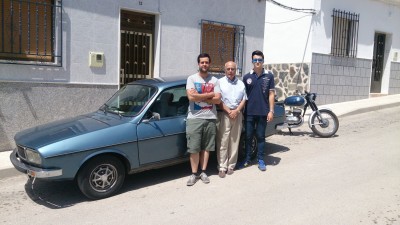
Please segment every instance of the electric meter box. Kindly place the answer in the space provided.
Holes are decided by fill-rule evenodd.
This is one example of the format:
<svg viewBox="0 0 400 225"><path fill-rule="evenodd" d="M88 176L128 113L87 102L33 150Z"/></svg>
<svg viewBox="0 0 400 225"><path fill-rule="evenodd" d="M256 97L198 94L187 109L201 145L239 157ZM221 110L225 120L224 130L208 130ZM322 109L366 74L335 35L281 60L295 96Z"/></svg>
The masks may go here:
<svg viewBox="0 0 400 225"><path fill-rule="evenodd" d="M100 52L89 52L89 66L92 67L103 67L104 61L104 53Z"/></svg>

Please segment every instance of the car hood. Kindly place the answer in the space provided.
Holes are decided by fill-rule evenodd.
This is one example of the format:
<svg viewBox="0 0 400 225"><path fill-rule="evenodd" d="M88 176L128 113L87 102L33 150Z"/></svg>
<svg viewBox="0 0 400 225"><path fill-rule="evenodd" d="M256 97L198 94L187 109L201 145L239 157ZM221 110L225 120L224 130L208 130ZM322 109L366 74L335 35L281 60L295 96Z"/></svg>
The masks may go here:
<svg viewBox="0 0 400 225"><path fill-rule="evenodd" d="M132 134L128 140L122 140L123 138L116 136L119 132L114 132L113 130L119 127L126 125L130 126L130 129L134 129L135 125L131 123L129 123L128 118L121 118L114 115L99 113L93 113L89 114L83 115L72 118L65 119L30 128L20 132L15 135L15 144L38 150L47 146L52 146L57 148L57 153L53 151L51 155L56 154L60 154L67 153L64 151L75 151L88 149L108 145L117 144L114 142L129 141L135 140Z"/></svg>

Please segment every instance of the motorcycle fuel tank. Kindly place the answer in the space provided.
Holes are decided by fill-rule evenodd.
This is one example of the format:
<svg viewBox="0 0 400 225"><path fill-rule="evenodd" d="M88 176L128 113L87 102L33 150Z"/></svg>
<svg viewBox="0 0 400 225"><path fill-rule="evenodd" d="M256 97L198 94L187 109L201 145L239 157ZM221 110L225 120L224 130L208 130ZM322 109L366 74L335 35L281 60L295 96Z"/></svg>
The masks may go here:
<svg viewBox="0 0 400 225"><path fill-rule="evenodd" d="M303 106L305 103L305 99L301 96L290 96L285 99L284 104L288 106Z"/></svg>

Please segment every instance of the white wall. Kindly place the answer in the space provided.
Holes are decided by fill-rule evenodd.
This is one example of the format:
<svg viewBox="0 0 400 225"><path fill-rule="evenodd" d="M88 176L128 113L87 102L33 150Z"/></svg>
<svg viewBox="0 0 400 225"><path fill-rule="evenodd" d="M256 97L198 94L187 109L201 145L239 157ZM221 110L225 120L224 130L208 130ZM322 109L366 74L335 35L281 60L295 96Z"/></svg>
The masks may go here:
<svg viewBox="0 0 400 225"><path fill-rule="evenodd" d="M120 54L120 11L124 9L152 14L156 16L155 53L155 76L189 75L196 72L197 68L196 58L200 51L200 20L205 19L220 22L236 24L245 26L245 39L244 64L244 72L251 69L250 57L253 50L258 49L263 49L265 6L265 1L221 0L217 1L211 0L129 0L99 0L94 3L93 1L63 1L63 67L47 67L32 65L0 64L0 81L14 81L60 83L93 84L119 84ZM92 68L88 66L89 51L104 52L105 63L103 68Z"/></svg>
<svg viewBox="0 0 400 225"><path fill-rule="evenodd" d="M57 67L49 66L45 67L33 65L4 64L0 64L0 81L16 81L35 82L58 83L89 84L118 84L119 76L119 18L120 8L118 2L105 0L94 1L63 1L63 25L63 49L62 51L63 67ZM105 65L101 68L92 68L88 66L89 58L89 51L104 52ZM142 7L147 10L157 10L158 0L150 0ZM130 5L137 7L139 1L130 1Z"/></svg>
<svg viewBox="0 0 400 225"><path fill-rule="evenodd" d="M393 59L394 52L400 52L400 30L399 26L400 16L400 5L395 6L386 4L380 1L364 0L306 0L302 1L288 0L282 0L278 3L295 8L308 9L312 8L317 10L317 14L311 17L306 14L292 11L285 9L267 1L266 6L264 48L267 63L301 62L306 44L310 24L312 24L311 35L309 39L304 62L309 62L311 59L311 52L326 54L330 54L332 26L332 12L334 8L360 14L359 33L358 44L359 42L357 57L360 58L372 59L373 52L374 36L375 32L381 32L389 34L393 34L392 44L388 53L389 59Z"/></svg>
<svg viewBox="0 0 400 225"><path fill-rule="evenodd" d="M266 60L266 63L297 63L302 62L304 56L304 62L311 62L311 36L308 38L309 31L312 20L312 15L310 14L299 12L289 10L276 5L271 2L267 1L266 4L265 29L264 44L264 52ZM279 3L293 8L306 9L315 9L314 0L305 0L301 1L289 0L280 0Z"/></svg>
<svg viewBox="0 0 400 225"><path fill-rule="evenodd" d="M332 15L333 9L346 10L344 11L360 14L358 45L357 59L358 58L372 59L373 55L374 33L379 32L393 34L394 37L391 48L395 51L400 51L400 41L399 37L400 33L399 23L400 19L400 6L390 6L378 1L364 0L321 0L321 12L315 17L314 26L312 48L313 52L325 54L330 54L332 26Z"/></svg>
<svg viewBox="0 0 400 225"><path fill-rule="evenodd" d="M265 15L265 1L221 0L205 0L201 1L195 0L172 0L170 1L161 1L161 19L162 23L161 30L162 39L161 44L161 64L162 76L177 75L187 75L195 73L198 67L197 62L197 56L200 52L201 34L200 23L202 19L245 26L245 46L243 56L244 60L243 65L243 74L252 69L251 58L251 52L257 49L263 50L263 42L264 30L263 19Z"/></svg>
<svg viewBox="0 0 400 225"><path fill-rule="evenodd" d="M382 93L388 93L390 74L390 64L393 60L394 52L400 52L400 30L399 26L400 16L400 4L392 5L386 4L380 1L364 0L323 0L321 3L321 13L314 18L315 29L313 33L312 51L317 53L330 54L332 22L332 13L333 9L346 10L344 11L360 14L358 41L357 58L373 59L374 38L375 32L386 33L386 41L385 54L384 71L382 79Z"/></svg>

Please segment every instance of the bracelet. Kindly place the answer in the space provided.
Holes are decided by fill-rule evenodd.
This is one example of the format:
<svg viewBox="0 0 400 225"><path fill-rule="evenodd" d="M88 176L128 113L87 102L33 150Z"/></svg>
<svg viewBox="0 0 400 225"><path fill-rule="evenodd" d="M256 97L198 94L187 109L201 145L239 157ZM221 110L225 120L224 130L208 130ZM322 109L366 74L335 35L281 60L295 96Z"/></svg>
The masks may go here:
<svg viewBox="0 0 400 225"><path fill-rule="evenodd" d="M274 113L274 111L270 110L269 113L270 111L273 115Z"/></svg>

